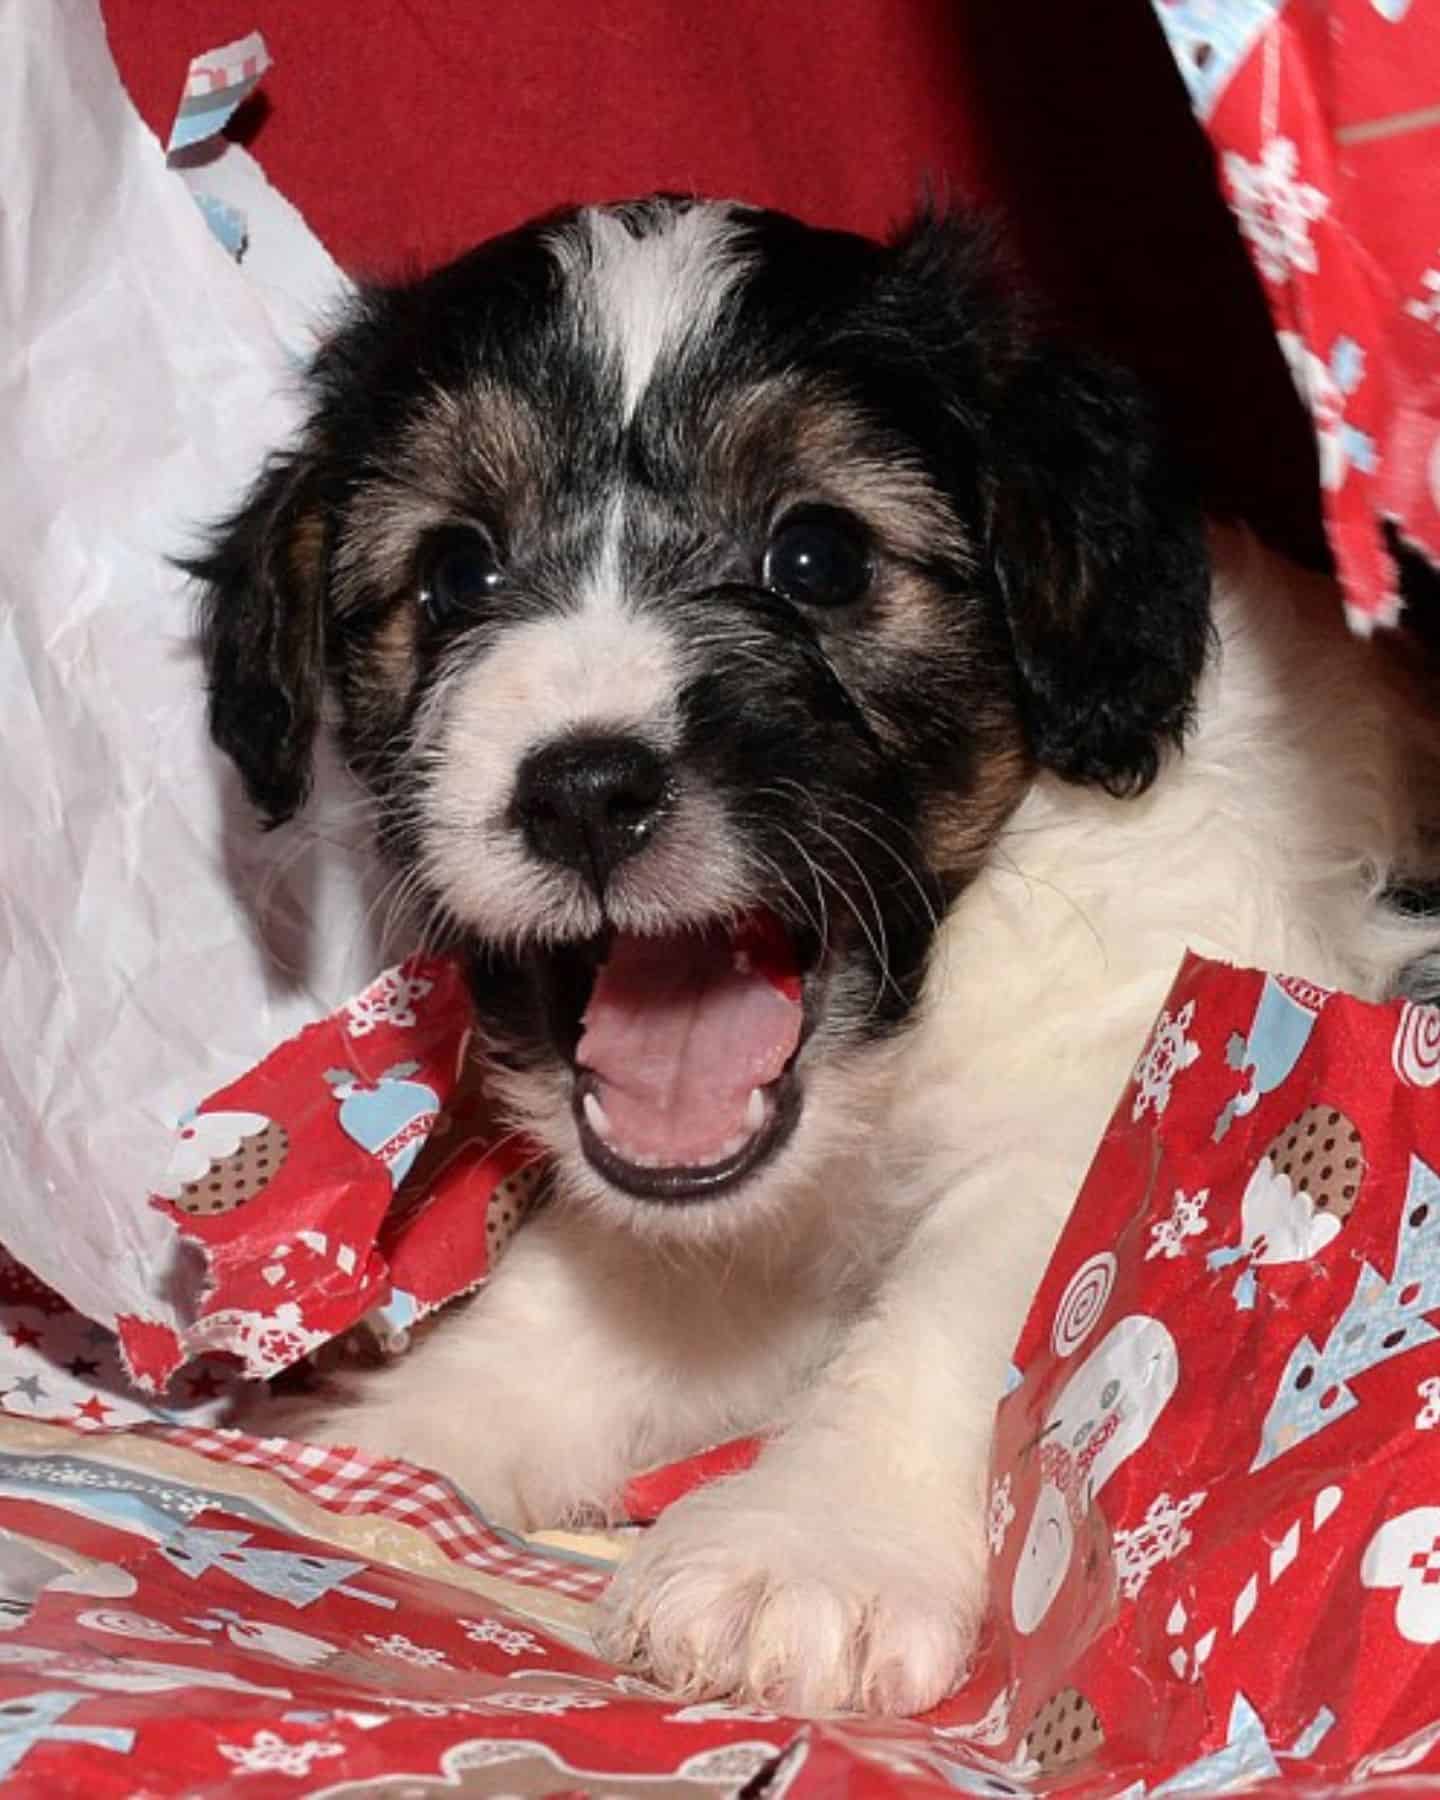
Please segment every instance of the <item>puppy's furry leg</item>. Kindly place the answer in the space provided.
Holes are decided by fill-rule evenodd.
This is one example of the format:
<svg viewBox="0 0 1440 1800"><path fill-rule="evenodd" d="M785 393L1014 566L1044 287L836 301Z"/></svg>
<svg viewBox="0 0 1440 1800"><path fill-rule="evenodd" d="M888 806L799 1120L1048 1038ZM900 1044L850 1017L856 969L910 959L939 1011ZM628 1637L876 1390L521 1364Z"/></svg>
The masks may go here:
<svg viewBox="0 0 1440 1800"><path fill-rule="evenodd" d="M830 1326L830 1309L774 1287L732 1271L723 1256L670 1253L556 1205L531 1219L510 1244L491 1284L470 1303L452 1310L400 1362L385 1369L340 1377L333 1395L273 1404L245 1422L249 1428L363 1448L436 1469L453 1478L493 1523L528 1528L611 1514L626 1479L645 1467L770 1422L800 1374L820 1361Z"/></svg>
<svg viewBox="0 0 1440 1800"><path fill-rule="evenodd" d="M538 1214L515 1236L491 1282L473 1301L449 1310L400 1362L383 1369L342 1375L329 1395L280 1403L248 1424L312 1440L351 1445L416 1463L451 1476L493 1523L519 1528L558 1523L568 1516L603 1512L633 1468L630 1458L644 1438L649 1386L637 1364L634 1321L624 1302L616 1255L591 1256L583 1221L556 1209Z"/></svg>
<svg viewBox="0 0 1440 1800"><path fill-rule="evenodd" d="M751 1471L692 1496L667 1512L612 1585L603 1648L689 1696L735 1694L806 1714L853 1708L899 1713L924 1710L957 1684L966 1671L980 1622L986 1587L985 1489L992 1421L1009 1353L1050 1247L1048 1209L1023 1205L1039 1171L1005 1159L965 1182L922 1219L868 1314L858 1322L819 1382L798 1402L789 1424Z"/></svg>

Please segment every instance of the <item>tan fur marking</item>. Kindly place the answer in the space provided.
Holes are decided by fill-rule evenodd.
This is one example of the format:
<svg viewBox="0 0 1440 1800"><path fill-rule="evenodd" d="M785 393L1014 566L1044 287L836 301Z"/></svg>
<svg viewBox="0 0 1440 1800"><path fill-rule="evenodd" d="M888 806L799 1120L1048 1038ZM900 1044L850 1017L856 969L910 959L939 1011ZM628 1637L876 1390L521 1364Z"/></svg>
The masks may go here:
<svg viewBox="0 0 1440 1800"><path fill-rule="evenodd" d="M923 561L941 555L969 564L975 557L946 499L919 465L899 455L881 460L866 448L867 431L862 421L822 382L778 378L758 384L737 399L727 396L725 412L712 437L699 476L700 486L723 492L740 480L750 487L761 473L779 487L779 507L812 500L844 507L864 520L892 555Z"/></svg>
<svg viewBox="0 0 1440 1800"><path fill-rule="evenodd" d="M298 588L307 593L313 593L321 579L326 533L325 514L318 509L303 514L294 527L287 548L287 557L292 578Z"/></svg>
<svg viewBox="0 0 1440 1800"><path fill-rule="evenodd" d="M437 390L402 435L387 475L364 486L346 508L335 554L336 599L342 612L366 595L399 593L411 583L416 545L427 530L473 518L476 506L491 497L512 522L521 521L540 504L534 473L544 466L542 426L520 396L498 383L478 379L459 394Z"/></svg>
<svg viewBox="0 0 1440 1800"><path fill-rule="evenodd" d="M948 878L966 877L982 867L1000 831L1023 797L1035 768L1016 725L1011 742L1001 744L982 756L972 787L963 795L947 794L936 799L920 826L931 865Z"/></svg>

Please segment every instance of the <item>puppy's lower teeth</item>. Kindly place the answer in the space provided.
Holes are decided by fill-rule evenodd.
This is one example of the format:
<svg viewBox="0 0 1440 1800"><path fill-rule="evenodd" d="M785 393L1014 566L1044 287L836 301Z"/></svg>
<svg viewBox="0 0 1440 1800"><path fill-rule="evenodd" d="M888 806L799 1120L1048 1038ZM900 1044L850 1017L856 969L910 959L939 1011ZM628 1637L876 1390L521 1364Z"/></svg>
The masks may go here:
<svg viewBox="0 0 1440 1800"><path fill-rule="evenodd" d="M757 1087L751 1090L746 1110L745 1123L749 1132L753 1134L763 1126L766 1116L766 1103L761 1089Z"/></svg>
<svg viewBox="0 0 1440 1800"><path fill-rule="evenodd" d="M602 1141L610 1143L613 1137L613 1128L601 1103L593 1092L586 1092L583 1097L583 1107L586 1119L591 1128Z"/></svg>

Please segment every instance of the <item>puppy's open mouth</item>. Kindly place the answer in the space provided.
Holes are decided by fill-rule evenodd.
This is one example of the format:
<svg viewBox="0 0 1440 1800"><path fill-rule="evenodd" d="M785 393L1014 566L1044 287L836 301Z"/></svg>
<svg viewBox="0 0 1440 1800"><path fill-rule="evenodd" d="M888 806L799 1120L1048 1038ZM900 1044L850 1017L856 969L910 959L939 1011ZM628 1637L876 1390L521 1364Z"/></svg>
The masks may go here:
<svg viewBox="0 0 1440 1800"><path fill-rule="evenodd" d="M779 1149L800 1116L801 1096L795 1061L806 1033L806 981L818 962L818 946L803 945L773 914L759 912L735 927L716 925L656 937L616 933L591 958L594 979L582 1001L584 978L569 984L575 1020L573 1106L581 1147L593 1167L612 1185L640 1199L678 1201L712 1197L739 1183Z"/></svg>

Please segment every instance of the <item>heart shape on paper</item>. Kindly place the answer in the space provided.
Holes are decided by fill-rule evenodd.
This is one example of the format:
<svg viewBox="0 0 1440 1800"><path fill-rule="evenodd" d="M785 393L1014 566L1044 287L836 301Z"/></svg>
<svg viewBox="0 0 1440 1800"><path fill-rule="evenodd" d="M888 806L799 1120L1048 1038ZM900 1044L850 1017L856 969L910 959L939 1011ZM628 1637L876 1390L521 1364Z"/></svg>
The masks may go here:
<svg viewBox="0 0 1440 1800"><path fill-rule="evenodd" d="M1361 1565L1361 1580L1367 1588L1399 1589L1395 1607L1395 1627L1408 1642L1427 1645L1440 1642L1440 1507L1423 1507L1405 1512L1383 1524L1368 1543Z"/></svg>

